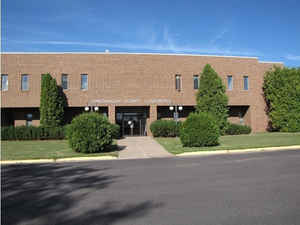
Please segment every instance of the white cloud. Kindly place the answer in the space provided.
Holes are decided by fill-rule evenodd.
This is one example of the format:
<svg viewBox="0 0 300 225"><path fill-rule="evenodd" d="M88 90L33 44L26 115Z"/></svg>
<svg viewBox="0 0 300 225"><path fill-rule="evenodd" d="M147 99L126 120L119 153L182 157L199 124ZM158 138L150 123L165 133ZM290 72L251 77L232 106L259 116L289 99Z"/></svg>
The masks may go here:
<svg viewBox="0 0 300 225"><path fill-rule="evenodd" d="M68 41L18 41L16 40L11 42L22 44L28 44L51 45L70 45L92 47L115 48L119 49L130 50L142 50L168 52L181 53L216 54L227 55L256 56L260 54L256 51L243 51L227 49L217 48L219 47L206 48L198 47L200 46L177 45L166 30L164 33L164 43L153 43L155 44L147 43L120 43L98 42L90 42Z"/></svg>
<svg viewBox="0 0 300 225"><path fill-rule="evenodd" d="M223 39L224 35L229 32L229 29L225 27L215 36L215 37L210 40L210 44L214 44L219 40Z"/></svg>

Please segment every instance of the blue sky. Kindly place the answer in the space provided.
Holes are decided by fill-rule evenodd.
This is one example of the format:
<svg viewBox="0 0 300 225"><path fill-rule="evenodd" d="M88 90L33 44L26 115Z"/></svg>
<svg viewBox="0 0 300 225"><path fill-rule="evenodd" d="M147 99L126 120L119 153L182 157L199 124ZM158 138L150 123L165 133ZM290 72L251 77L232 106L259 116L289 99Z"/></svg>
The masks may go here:
<svg viewBox="0 0 300 225"><path fill-rule="evenodd" d="M102 52L108 49L112 52L143 52L199 54L249 56L256 56L265 61L282 61L287 66L300 66L300 0L282 0L262 1L254 0L248 1L236 0L218 1L214 0L204 1L174 0L170 1L156 0L127 0L50 0L2 0L1 15L1 50L5 52Z"/></svg>

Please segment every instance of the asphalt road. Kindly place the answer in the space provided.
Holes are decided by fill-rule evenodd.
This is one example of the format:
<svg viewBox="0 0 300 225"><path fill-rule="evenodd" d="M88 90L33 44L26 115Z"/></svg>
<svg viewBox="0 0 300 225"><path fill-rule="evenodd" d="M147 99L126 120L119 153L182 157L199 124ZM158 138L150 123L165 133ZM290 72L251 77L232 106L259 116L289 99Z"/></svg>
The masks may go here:
<svg viewBox="0 0 300 225"><path fill-rule="evenodd" d="M200 157L152 159L99 161L70 163L20 165L2 166L2 192L1 201L2 225L8 225L14 224L85 225L119 224L126 225L250 225L300 225L300 151L281 151L275 152Z"/></svg>

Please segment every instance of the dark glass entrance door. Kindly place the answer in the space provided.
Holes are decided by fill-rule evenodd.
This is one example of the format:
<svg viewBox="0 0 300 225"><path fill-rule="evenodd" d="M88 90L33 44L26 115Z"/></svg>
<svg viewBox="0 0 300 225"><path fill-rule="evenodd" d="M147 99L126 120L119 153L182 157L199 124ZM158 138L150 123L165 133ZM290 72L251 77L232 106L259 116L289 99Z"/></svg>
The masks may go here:
<svg viewBox="0 0 300 225"><path fill-rule="evenodd" d="M117 120L116 122L120 125L121 131L123 136L145 136L146 134L146 114L144 113L124 112L119 112L121 113L117 113Z"/></svg>

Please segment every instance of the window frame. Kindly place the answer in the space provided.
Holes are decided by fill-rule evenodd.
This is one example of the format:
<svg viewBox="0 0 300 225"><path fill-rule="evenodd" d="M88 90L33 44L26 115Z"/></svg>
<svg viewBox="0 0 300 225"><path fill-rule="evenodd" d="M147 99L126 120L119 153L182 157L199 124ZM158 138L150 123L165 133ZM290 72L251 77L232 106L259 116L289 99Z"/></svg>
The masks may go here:
<svg viewBox="0 0 300 225"><path fill-rule="evenodd" d="M249 76L248 75L244 75L243 78L243 89L244 91L248 91L249 89ZM245 81L247 81L247 90L246 88Z"/></svg>
<svg viewBox="0 0 300 225"><path fill-rule="evenodd" d="M233 76L231 75L227 75L227 90L232 91L233 89ZM231 77L231 81L230 79ZM230 81L232 82L229 82Z"/></svg>
<svg viewBox="0 0 300 225"><path fill-rule="evenodd" d="M68 90L69 89L69 85L67 84L69 84L68 80L69 82L68 75L69 74L63 73L61 75L61 86L63 90ZM64 80L63 78L65 77L66 79L64 83ZM65 89L64 84L65 83L66 83L66 87Z"/></svg>
<svg viewBox="0 0 300 225"><path fill-rule="evenodd" d="M181 75L179 74L175 74L175 90L180 91L182 90L181 77ZM180 83L177 83L177 79L178 81Z"/></svg>
<svg viewBox="0 0 300 225"><path fill-rule="evenodd" d="M8 74L1 74L1 91L7 91L8 89ZM3 77L6 77L6 87L4 90L3 87Z"/></svg>
<svg viewBox="0 0 300 225"><path fill-rule="evenodd" d="M33 116L33 114L31 113L27 113L26 116L26 124L27 128L28 126L32 126Z"/></svg>
<svg viewBox="0 0 300 225"><path fill-rule="evenodd" d="M81 74L81 85L80 89L83 90L88 90L88 74ZM83 77L86 77L86 88L83 88Z"/></svg>
<svg viewBox="0 0 300 225"><path fill-rule="evenodd" d="M21 91L29 91L29 74L21 74ZM27 85L27 87L25 90L23 82L24 80L23 79L24 77L28 78L26 80L27 84L26 82Z"/></svg>
<svg viewBox="0 0 300 225"><path fill-rule="evenodd" d="M198 90L200 86L199 82L200 80L199 79L199 75L195 74L194 76L193 74L193 88L194 90ZM195 87L195 80L197 80L197 87Z"/></svg>

